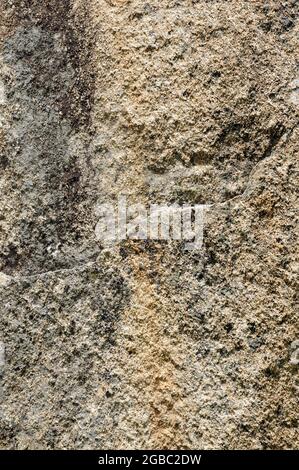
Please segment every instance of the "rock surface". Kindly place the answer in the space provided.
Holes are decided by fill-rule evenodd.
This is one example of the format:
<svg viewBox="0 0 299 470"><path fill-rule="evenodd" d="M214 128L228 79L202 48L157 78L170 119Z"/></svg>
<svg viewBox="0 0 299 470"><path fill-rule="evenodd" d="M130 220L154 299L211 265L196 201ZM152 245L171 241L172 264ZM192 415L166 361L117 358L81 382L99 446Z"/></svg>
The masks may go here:
<svg viewBox="0 0 299 470"><path fill-rule="evenodd" d="M1 383L0 444L3 449L289 449L298 448L298 227L299 5L297 1L193 0L0 0L0 160L1 207L0 256L0 377ZM109 250L96 240L97 203L115 203L119 195L126 195L129 202L207 204L211 205L205 225L204 244L200 251L186 251L182 242L125 240Z"/></svg>

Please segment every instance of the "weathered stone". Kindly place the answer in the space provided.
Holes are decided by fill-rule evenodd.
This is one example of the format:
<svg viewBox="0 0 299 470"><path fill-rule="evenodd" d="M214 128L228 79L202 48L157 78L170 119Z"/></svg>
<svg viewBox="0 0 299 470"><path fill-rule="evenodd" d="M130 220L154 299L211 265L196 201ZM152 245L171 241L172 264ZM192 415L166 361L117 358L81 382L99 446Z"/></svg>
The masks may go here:
<svg viewBox="0 0 299 470"><path fill-rule="evenodd" d="M298 447L298 182L298 1L228 1L142 0L34 0L30 2L2 0L0 7L0 180L1 189L0 304L0 356L1 380L0 447L7 449L212 449L286 449ZM130 203L209 204L202 250L186 251L181 241L124 240L108 249L96 239L97 203L115 204L120 195L125 195Z"/></svg>

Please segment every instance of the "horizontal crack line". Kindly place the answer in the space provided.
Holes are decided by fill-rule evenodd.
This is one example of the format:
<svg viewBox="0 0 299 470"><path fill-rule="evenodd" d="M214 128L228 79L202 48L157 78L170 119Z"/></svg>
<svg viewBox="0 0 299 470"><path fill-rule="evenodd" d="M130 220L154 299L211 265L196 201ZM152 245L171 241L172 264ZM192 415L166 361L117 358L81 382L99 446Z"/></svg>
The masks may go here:
<svg viewBox="0 0 299 470"><path fill-rule="evenodd" d="M87 267L91 267L97 263L95 262L89 262L84 264L75 266L71 268L64 268L55 270L51 270L26 276L20 276L10 278L13 280L22 280L33 279L41 277L52 274L65 273L76 271L78 271Z"/></svg>

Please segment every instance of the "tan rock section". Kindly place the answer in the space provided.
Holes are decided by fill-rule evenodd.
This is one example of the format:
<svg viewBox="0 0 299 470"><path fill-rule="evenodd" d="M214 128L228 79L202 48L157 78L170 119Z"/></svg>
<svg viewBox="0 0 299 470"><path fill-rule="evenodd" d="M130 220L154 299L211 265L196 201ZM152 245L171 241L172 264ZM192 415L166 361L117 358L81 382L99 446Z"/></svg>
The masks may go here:
<svg viewBox="0 0 299 470"><path fill-rule="evenodd" d="M299 6L293 1L137 0L0 1L0 145L1 223L0 242L0 377L1 381L0 444L2 449L294 449L298 447L298 113L299 80L298 57ZM186 251L183 241L125 240L109 247L96 239L97 205L103 203L117 204L119 195L126 196L128 203L209 204L202 250Z"/></svg>

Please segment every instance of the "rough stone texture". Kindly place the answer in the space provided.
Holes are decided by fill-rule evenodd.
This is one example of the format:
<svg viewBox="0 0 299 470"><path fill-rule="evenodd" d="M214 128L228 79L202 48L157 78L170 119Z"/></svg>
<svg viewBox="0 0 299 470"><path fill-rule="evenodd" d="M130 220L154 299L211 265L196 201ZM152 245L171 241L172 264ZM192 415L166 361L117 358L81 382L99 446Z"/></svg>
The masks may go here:
<svg viewBox="0 0 299 470"><path fill-rule="evenodd" d="M167 449L292 449L298 447L298 208L299 6L297 1L193 0L0 0L0 178L1 189L0 346L1 406L0 446L6 449ZM182 242L125 241L110 250L98 243L95 236L97 202L115 202L120 194L126 194L129 202L201 203L212 204L205 226L204 247L199 251L186 252Z"/></svg>

